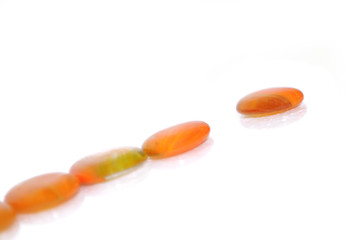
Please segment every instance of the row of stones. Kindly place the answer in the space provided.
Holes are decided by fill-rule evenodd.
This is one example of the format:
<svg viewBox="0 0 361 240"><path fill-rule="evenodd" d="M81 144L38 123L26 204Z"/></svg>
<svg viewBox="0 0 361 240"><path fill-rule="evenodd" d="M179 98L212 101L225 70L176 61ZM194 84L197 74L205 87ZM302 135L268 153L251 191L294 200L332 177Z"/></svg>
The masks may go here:
<svg viewBox="0 0 361 240"><path fill-rule="evenodd" d="M110 180L118 176L126 170L128 170L144 162L149 156L153 159L160 159L176 155L192 149L203 143L208 137L210 131L210 127L207 123L200 121L191 121L168 128L156 133L147 139L141 148L130 147L115 149L102 153L86 157L74 163L70 169L69 173L50 173L34 177L23 182L12 188L5 196L5 203L0 202L0 231L8 228L14 221L16 213L32 213L48 209L56 206L72 198L78 192L80 185L86 185L95 184Z"/></svg>
<svg viewBox="0 0 361 240"><path fill-rule="evenodd" d="M50 173L38 176L27 180L13 187L5 196L5 203L0 202L0 231L9 227L14 221L16 213L31 213L40 211L54 207L70 199L78 192L80 185L96 184L102 182L115 178L125 171L134 167L142 163L149 157L153 159L160 159L177 155L190 150L203 143L208 137L210 131L210 127L207 123L200 121L193 121L177 125L163 130L154 134L143 143L142 148L121 148L98 154L86 157L76 162L70 169L69 173ZM269 115L289 110L299 105L303 99L303 94L299 90L291 88L273 88L259 91L246 96L237 103L237 110L241 113L250 116L256 117Z"/></svg>

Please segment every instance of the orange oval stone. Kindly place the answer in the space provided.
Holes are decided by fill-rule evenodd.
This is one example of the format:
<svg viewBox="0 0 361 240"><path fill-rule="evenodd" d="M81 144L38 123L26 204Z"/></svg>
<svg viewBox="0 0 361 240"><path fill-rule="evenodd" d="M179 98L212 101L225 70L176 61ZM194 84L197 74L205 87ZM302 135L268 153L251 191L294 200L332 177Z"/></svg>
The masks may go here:
<svg viewBox="0 0 361 240"><path fill-rule="evenodd" d="M187 151L192 149L196 147L205 141L208 137L210 131L210 127L207 123L200 121L193 121L180 124L163 130L156 133L147 139L143 144L142 148L150 157L155 158L163 158L173 156Z"/></svg>
<svg viewBox="0 0 361 240"><path fill-rule="evenodd" d="M106 181L118 176L122 172L126 170L130 169L146 160L147 156L142 149L136 148L131 148L126 148L115 149L104 153L102 153L86 157L80 160L73 165L70 170L70 173L74 175L78 178L81 183L86 184L92 184Z"/></svg>
<svg viewBox="0 0 361 240"><path fill-rule="evenodd" d="M50 173L31 178L17 185L10 190L5 197L5 202L11 206L16 212L25 213L35 212L47 209L58 205L66 201L72 197L78 192L79 186L79 181L74 175L63 173Z"/></svg>
<svg viewBox="0 0 361 240"><path fill-rule="evenodd" d="M259 116L263 116L270 115L283 112L289 110L298 106L302 102L304 97L302 92L300 90L293 88L269 88L252 93L246 96L239 101L236 108L238 112L245 115L258 117Z"/></svg>
<svg viewBox="0 0 361 240"><path fill-rule="evenodd" d="M4 203L2 202L0 202L0 232L5 230L11 226L15 219L15 214L12 208Z"/></svg>

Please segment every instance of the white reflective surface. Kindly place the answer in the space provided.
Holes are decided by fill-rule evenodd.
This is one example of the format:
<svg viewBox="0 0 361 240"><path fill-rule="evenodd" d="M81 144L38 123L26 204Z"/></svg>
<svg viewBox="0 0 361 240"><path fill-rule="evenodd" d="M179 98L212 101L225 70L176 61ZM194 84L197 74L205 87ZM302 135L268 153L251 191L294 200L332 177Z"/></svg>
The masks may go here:
<svg viewBox="0 0 361 240"><path fill-rule="evenodd" d="M178 123L194 120L206 121L211 127L210 138L205 144L190 152L168 159L147 162L127 175L104 184L83 187L75 198L58 208L32 215L20 215L14 227L0 235L0 239L28 240L100 239L278 239L360 239L361 207L360 116L359 95L361 42L359 4L355 1L247 1L189 0L181 1L86 1L0 0L0 193L3 197L11 187L28 178L48 172L67 171L74 162L85 156L117 147L128 146L140 147L145 139L155 132ZM237 100L249 93L266 87L298 87L306 96L301 106L286 113L264 118L245 118L235 111Z"/></svg>

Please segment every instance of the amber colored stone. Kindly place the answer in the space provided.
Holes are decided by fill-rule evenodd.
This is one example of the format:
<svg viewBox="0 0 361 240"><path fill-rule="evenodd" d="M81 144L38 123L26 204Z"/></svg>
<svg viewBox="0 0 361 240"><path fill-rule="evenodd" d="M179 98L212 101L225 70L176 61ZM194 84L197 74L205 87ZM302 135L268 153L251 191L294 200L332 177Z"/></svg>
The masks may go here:
<svg viewBox="0 0 361 240"><path fill-rule="evenodd" d="M5 230L11 226L14 221L15 217L15 214L12 208L9 206L2 202L0 202L0 232Z"/></svg>
<svg viewBox="0 0 361 240"><path fill-rule="evenodd" d="M16 212L25 213L36 212L56 206L66 201L72 197L78 192L79 186L79 181L74 175L63 173L50 173L31 178L17 185L10 190L5 197L5 202L11 206Z"/></svg>
<svg viewBox="0 0 361 240"><path fill-rule="evenodd" d="M249 116L259 117L260 116L265 116L283 112L289 110L298 106L303 100L303 94L300 90L293 88L269 88L252 93L246 96L239 101L236 108L239 113Z"/></svg>
<svg viewBox="0 0 361 240"><path fill-rule="evenodd" d="M194 148L203 143L207 138L210 132L210 128L208 124L204 122L200 121L193 121L180 124L163 130L156 133L148 138L143 144L142 148L150 157L155 158L163 158L173 156L185 152Z"/></svg>
<svg viewBox="0 0 361 240"><path fill-rule="evenodd" d="M106 181L118 176L121 173L126 170L130 169L146 160L147 156L142 149L136 148L119 148L121 149L116 149L106 152L86 157L76 162L70 169L70 173L74 175L78 178L81 183L86 184L92 184Z"/></svg>

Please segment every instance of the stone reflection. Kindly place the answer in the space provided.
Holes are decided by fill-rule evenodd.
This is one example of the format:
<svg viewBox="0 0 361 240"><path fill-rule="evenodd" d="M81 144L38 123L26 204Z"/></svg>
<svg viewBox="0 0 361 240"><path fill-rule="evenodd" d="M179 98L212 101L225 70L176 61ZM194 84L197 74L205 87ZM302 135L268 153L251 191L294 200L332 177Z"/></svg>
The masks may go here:
<svg viewBox="0 0 361 240"><path fill-rule="evenodd" d="M262 117L253 117L241 116L240 120L242 125L247 128L260 129L274 128L281 127L288 125L299 120L306 114L307 110L307 108L305 104L301 104L301 105L293 109L283 113L268 116Z"/></svg>

